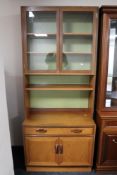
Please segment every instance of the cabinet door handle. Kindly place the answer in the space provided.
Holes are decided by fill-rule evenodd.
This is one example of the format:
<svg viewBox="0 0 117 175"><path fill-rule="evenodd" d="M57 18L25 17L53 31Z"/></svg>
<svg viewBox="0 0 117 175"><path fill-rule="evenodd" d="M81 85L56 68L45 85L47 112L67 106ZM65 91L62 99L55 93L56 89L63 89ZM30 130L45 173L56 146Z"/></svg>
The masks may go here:
<svg viewBox="0 0 117 175"><path fill-rule="evenodd" d="M63 145L61 143L59 146L59 154L63 154Z"/></svg>
<svg viewBox="0 0 117 175"><path fill-rule="evenodd" d="M58 154L59 154L59 144L55 144L55 153Z"/></svg>
<svg viewBox="0 0 117 175"><path fill-rule="evenodd" d="M113 139L112 141L116 144L117 144L117 139Z"/></svg>
<svg viewBox="0 0 117 175"><path fill-rule="evenodd" d="M36 132L45 133L47 132L47 130L43 128L38 128L40 129L36 129Z"/></svg>
<svg viewBox="0 0 117 175"><path fill-rule="evenodd" d="M79 129L74 129L72 130L71 131L71 132L76 133L81 133L83 131Z"/></svg>

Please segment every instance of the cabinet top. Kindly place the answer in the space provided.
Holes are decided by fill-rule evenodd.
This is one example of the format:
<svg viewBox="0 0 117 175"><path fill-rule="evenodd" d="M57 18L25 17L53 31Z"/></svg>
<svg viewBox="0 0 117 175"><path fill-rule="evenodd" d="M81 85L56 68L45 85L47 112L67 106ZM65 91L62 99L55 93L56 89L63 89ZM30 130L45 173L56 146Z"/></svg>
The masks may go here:
<svg viewBox="0 0 117 175"><path fill-rule="evenodd" d="M36 126L34 127L38 126L45 127L43 126L48 127L76 127L80 126L81 127L88 126L90 127L95 125L93 119L87 115L87 114L83 116L83 114L81 115L77 114L79 113L73 112L75 113L71 112L72 113L68 112L42 112L38 113L34 112L31 114L30 115L28 120L28 118L26 119L25 120L23 124L25 126Z"/></svg>
<svg viewBox="0 0 117 175"><path fill-rule="evenodd" d="M21 10L31 11L46 10L55 10L60 9L64 11L94 11L94 12L98 10L99 8L96 6L71 6L73 7L69 6L21 6Z"/></svg>
<svg viewBox="0 0 117 175"><path fill-rule="evenodd" d="M117 14L117 6L102 6L100 9L101 12L104 13L110 13L114 12L115 13L116 12Z"/></svg>

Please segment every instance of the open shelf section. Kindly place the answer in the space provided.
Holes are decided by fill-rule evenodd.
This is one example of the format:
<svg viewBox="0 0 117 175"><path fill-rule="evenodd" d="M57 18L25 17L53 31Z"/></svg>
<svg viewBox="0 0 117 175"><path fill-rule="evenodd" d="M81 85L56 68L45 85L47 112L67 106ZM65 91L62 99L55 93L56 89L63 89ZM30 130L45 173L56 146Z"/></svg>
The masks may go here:
<svg viewBox="0 0 117 175"><path fill-rule="evenodd" d="M88 85L78 85L74 84L76 85L64 84L59 84L53 85L55 84L51 85L30 85L30 86L25 88L25 90L30 90L28 91L32 90L30 91L35 90L66 90L64 91L71 90L75 90L78 91L76 90L85 91L93 91L93 87L91 87Z"/></svg>

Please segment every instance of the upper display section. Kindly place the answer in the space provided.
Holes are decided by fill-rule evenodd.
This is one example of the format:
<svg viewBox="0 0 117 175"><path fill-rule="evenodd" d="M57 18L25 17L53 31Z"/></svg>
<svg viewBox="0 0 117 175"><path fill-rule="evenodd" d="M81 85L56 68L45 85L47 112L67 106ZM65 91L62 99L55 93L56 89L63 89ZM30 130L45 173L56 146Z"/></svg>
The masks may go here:
<svg viewBox="0 0 117 175"><path fill-rule="evenodd" d="M24 53L23 51L24 63L24 72L27 74L42 74L46 73L55 74L64 74L68 73L73 74L86 74L93 75L95 74L96 56L96 46L97 24L97 8L92 8L94 7L88 9L84 7L80 8L72 8L72 10L68 8L63 7L59 8L54 7L52 8L38 8L23 7L23 15L22 25L24 37L23 45Z"/></svg>
<svg viewBox="0 0 117 175"><path fill-rule="evenodd" d="M105 107L117 107L117 19L111 19L110 22L109 40L109 47L108 64L108 70L107 77L106 92Z"/></svg>
<svg viewBox="0 0 117 175"><path fill-rule="evenodd" d="M98 89L97 98L97 110L99 113L103 113L102 116L107 116L116 115L117 109L117 12L117 7L111 7L107 6L109 7L102 7L100 11L101 16L100 29L100 34L99 41L100 39L99 46L99 59L98 73L99 71L98 77L98 81L97 85Z"/></svg>

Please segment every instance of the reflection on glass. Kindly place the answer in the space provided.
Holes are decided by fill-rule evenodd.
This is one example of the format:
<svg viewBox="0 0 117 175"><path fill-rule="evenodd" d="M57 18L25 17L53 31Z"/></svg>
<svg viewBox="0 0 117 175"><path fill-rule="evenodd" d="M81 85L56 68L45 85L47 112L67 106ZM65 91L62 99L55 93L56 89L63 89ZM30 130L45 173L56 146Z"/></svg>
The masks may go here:
<svg viewBox="0 0 117 175"><path fill-rule="evenodd" d="M106 94L105 107L116 107L117 105L117 20L111 20L110 25L110 30L109 47L109 53L108 70L107 83L106 90Z"/></svg>
<svg viewBox="0 0 117 175"><path fill-rule="evenodd" d="M64 54L65 56L64 55L63 60L62 69L65 70L91 70L91 55L89 54L90 55L80 54L82 55L78 54L80 55L76 54Z"/></svg>
<svg viewBox="0 0 117 175"><path fill-rule="evenodd" d="M32 53L29 57L29 69L32 70L55 70L56 68L56 57L55 53L49 53L47 54L35 54L33 55Z"/></svg>

